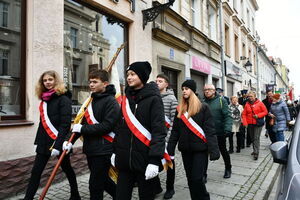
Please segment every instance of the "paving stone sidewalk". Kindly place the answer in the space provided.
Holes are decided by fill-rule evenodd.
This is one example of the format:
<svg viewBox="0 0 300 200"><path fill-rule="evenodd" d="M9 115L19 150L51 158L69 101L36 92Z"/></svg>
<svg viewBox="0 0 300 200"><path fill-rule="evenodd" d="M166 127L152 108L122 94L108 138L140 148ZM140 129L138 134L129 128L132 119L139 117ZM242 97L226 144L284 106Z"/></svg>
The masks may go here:
<svg viewBox="0 0 300 200"><path fill-rule="evenodd" d="M263 129L261 136L260 152L258 160L253 160L251 156L252 147L246 147L240 151L242 152L230 154L232 165L232 177L229 179L223 179L224 165L222 157L217 161L209 163L208 172L208 181L206 185L212 200L257 200L268 199L270 193L278 172L279 165L273 162L273 160L269 150L270 140L265 137ZM175 194L172 200L188 200L190 197L180 153L177 153L176 158L176 167ZM52 185L49 190L45 199L52 200L65 200L69 199L69 188L68 181L65 181ZM89 173L78 177L78 183L82 200L89 200L88 181ZM162 185L165 192L165 185L166 173L163 171L160 175ZM11 200L22 199L25 194L20 194L7 200ZM136 187L133 192L133 199L139 199ZM156 199L163 199L163 192L157 196ZM38 199L38 195L43 191L39 188L35 199ZM105 200L111 199L109 195L105 194ZM286 131L286 138L288 138L291 133Z"/></svg>

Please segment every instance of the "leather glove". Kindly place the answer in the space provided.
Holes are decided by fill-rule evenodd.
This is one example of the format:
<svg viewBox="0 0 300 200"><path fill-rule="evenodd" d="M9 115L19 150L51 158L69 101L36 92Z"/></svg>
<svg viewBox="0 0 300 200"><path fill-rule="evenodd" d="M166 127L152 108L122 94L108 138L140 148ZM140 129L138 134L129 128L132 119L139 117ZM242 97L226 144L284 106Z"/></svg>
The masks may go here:
<svg viewBox="0 0 300 200"><path fill-rule="evenodd" d="M210 156L210 161L214 161L219 159L220 158L220 154L219 150L214 151L216 152L211 152L209 158Z"/></svg>
<svg viewBox="0 0 300 200"><path fill-rule="evenodd" d="M66 140L63 144L62 149L63 151L66 150L68 151L66 152L67 154L71 151L72 147L72 143L70 141L70 143L67 141Z"/></svg>
<svg viewBox="0 0 300 200"><path fill-rule="evenodd" d="M74 124L72 131L72 132L79 133L81 132L82 125L80 124Z"/></svg>
<svg viewBox="0 0 300 200"><path fill-rule="evenodd" d="M115 154L113 153L111 157L111 164L114 168L115 166Z"/></svg>
<svg viewBox="0 0 300 200"><path fill-rule="evenodd" d="M157 176L159 172L159 166L151 164L148 164L148 165L145 172L145 179L148 180L153 178Z"/></svg>
<svg viewBox="0 0 300 200"><path fill-rule="evenodd" d="M61 152L56 149L52 149L51 154L51 156L58 156L60 153Z"/></svg>

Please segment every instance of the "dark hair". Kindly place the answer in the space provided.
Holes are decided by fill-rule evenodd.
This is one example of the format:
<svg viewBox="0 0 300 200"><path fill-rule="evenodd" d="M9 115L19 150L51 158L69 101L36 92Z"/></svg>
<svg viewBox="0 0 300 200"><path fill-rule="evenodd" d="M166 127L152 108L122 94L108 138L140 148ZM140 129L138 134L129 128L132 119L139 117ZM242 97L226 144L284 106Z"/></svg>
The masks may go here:
<svg viewBox="0 0 300 200"><path fill-rule="evenodd" d="M96 70L91 72L89 75L89 79L99 79L103 82L108 82L109 80L109 73L105 70L99 69L101 70Z"/></svg>
<svg viewBox="0 0 300 200"><path fill-rule="evenodd" d="M162 74L159 74L158 73L157 78L161 78L165 79L166 82L169 83L169 79L168 76L164 75L166 74L160 73Z"/></svg>

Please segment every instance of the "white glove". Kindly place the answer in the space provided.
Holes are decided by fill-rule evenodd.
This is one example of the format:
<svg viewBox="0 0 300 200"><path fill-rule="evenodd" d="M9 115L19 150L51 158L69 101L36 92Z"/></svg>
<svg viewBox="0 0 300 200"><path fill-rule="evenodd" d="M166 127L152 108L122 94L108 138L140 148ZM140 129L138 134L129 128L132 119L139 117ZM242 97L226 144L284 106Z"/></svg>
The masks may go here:
<svg viewBox="0 0 300 200"><path fill-rule="evenodd" d="M145 179L148 180L153 178L157 176L159 172L159 167L157 165L149 164L148 165L145 172Z"/></svg>
<svg viewBox="0 0 300 200"><path fill-rule="evenodd" d="M38 145L34 145L34 150L33 148L34 152L36 152L37 146Z"/></svg>
<svg viewBox="0 0 300 200"><path fill-rule="evenodd" d="M51 156L58 156L60 153L61 152L56 149L52 149L51 154Z"/></svg>
<svg viewBox="0 0 300 200"><path fill-rule="evenodd" d="M111 165L115 167L115 154L113 153L111 157Z"/></svg>
<svg viewBox="0 0 300 200"><path fill-rule="evenodd" d="M79 133L81 132L82 125L80 124L74 124L72 131L72 132Z"/></svg>
<svg viewBox="0 0 300 200"><path fill-rule="evenodd" d="M68 151L66 152L67 154L71 151L72 147L72 143L70 141L70 143L67 141L66 140L63 144L62 149L63 151L66 150Z"/></svg>

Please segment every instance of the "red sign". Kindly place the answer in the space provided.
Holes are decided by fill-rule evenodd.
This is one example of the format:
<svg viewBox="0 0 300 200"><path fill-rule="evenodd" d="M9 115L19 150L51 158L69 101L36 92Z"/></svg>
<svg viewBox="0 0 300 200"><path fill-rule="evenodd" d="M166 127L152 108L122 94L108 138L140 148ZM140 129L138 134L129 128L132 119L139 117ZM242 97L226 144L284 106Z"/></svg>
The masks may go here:
<svg viewBox="0 0 300 200"><path fill-rule="evenodd" d="M202 60L194 56L192 56L192 69L208 74L211 74L211 65L209 63Z"/></svg>

